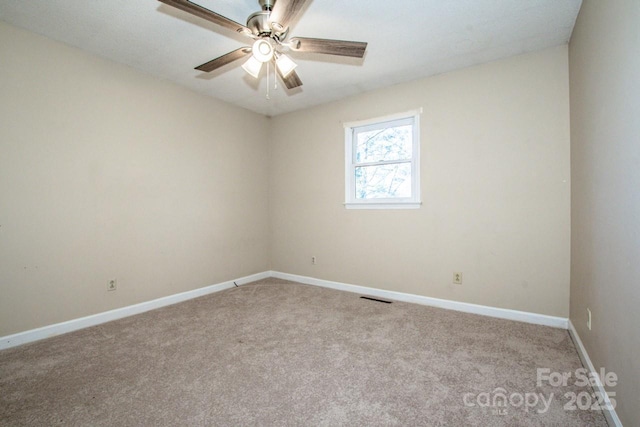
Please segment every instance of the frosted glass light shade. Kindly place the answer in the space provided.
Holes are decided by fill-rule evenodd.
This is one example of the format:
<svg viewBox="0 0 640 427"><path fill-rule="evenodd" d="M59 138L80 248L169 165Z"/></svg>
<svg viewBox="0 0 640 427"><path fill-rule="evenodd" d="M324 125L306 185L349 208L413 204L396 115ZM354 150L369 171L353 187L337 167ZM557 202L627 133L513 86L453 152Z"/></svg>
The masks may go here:
<svg viewBox="0 0 640 427"><path fill-rule="evenodd" d="M298 65L285 54L281 54L277 56L276 65L283 77L287 77Z"/></svg>
<svg viewBox="0 0 640 427"><path fill-rule="evenodd" d="M252 55L242 66L243 69L249 74L255 78L258 78L263 64Z"/></svg>

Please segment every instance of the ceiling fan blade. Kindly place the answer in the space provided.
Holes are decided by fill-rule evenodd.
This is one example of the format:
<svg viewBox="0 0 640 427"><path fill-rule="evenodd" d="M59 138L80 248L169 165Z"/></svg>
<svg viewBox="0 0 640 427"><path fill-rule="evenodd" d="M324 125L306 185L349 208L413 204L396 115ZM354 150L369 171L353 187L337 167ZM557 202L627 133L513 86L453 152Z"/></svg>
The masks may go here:
<svg viewBox="0 0 640 427"><path fill-rule="evenodd" d="M283 77L283 76L279 69L276 67L278 74L283 81L287 89L292 89L304 85L295 71L291 71L286 77Z"/></svg>
<svg viewBox="0 0 640 427"><path fill-rule="evenodd" d="M269 21L273 23L274 22L280 24L284 28L288 27L290 24L302 10L306 3L310 2L310 0L277 0L270 15Z"/></svg>
<svg viewBox="0 0 640 427"><path fill-rule="evenodd" d="M295 37L289 41L290 48L295 51L302 52L309 52L343 56L359 58L363 58L367 47L367 42L361 42L311 38Z"/></svg>
<svg viewBox="0 0 640 427"><path fill-rule="evenodd" d="M177 8L193 15L230 29L234 31L252 36L251 30L245 26L205 8L187 0L158 0L161 2L170 6Z"/></svg>
<svg viewBox="0 0 640 427"><path fill-rule="evenodd" d="M247 47L244 47L228 53L210 61L203 64L194 69L206 72L210 72L214 70L246 56L251 53L251 48Z"/></svg>

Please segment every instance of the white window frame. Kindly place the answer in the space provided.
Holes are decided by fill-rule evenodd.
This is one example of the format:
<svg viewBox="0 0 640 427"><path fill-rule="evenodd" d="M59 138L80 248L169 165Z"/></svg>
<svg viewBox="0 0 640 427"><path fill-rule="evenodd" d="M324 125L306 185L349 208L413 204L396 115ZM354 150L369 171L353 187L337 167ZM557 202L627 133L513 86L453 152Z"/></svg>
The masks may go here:
<svg viewBox="0 0 640 427"><path fill-rule="evenodd" d="M360 121L345 123L345 208L350 209L416 209L421 207L420 176L420 116L422 109ZM356 193L355 171L357 166L383 164L389 162L355 163L355 132L364 128L407 119L412 120L413 132L411 167L411 180L412 196L405 198L356 199Z"/></svg>

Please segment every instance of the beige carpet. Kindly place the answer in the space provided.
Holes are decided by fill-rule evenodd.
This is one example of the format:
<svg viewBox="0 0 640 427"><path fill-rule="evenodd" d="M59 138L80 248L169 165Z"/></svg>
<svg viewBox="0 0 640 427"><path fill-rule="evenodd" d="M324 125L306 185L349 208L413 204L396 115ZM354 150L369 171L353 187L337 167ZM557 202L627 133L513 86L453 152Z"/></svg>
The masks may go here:
<svg viewBox="0 0 640 427"><path fill-rule="evenodd" d="M592 391L574 386L572 378L565 387L553 387L546 382L536 385L537 368L548 368L553 372L573 372L582 366L567 331L398 302L387 304L361 299L355 294L269 279L158 310L0 352L0 426L39 426L62 425L93 426L317 425L568 426L606 426L602 412L589 410L564 410L572 394ZM551 401L547 409L541 401L534 407L534 394Z"/></svg>

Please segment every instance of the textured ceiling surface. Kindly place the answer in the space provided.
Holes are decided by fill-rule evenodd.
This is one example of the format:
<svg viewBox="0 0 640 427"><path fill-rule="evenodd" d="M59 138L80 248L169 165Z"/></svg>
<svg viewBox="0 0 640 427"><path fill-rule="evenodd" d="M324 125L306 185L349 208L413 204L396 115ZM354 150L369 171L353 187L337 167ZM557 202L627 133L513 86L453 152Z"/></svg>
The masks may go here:
<svg viewBox="0 0 640 427"><path fill-rule="evenodd" d="M198 72L194 67L235 49L252 44L250 39L154 0L0 0L0 18L4 21L170 81L207 95L268 116L273 116L325 103L363 92L452 70L567 43L581 5L581 0L357 0L346 1L312 0L291 28L290 35L346 40L369 42L365 58L359 59L295 52L289 54L299 65L296 71L305 84L300 88L288 91L280 85L274 90L271 76L270 100L265 98L267 79L264 72L258 81L250 77L241 68L242 60L227 65L211 73ZM250 14L259 10L258 0L191 0L198 4L243 24Z"/></svg>

